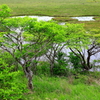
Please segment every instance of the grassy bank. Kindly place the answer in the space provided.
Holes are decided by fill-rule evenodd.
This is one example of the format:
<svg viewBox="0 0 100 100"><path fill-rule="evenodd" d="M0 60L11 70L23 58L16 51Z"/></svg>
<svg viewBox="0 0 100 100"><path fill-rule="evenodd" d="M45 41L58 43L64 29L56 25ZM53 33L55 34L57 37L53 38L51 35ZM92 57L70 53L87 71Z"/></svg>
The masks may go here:
<svg viewBox="0 0 100 100"><path fill-rule="evenodd" d="M55 77L39 76L34 76L34 81L35 91L32 93L25 95L26 99L27 100L99 100L100 96L100 87L98 81L99 79L89 76L84 75L80 75L82 76L78 76L80 77L76 79L72 76L68 77Z"/></svg>
<svg viewBox="0 0 100 100"><path fill-rule="evenodd" d="M42 15L57 16L77 16L92 15L100 15L100 0L21 0L23 1L19 0L0 0L0 5L2 4L6 4L13 10L12 14L15 15Z"/></svg>

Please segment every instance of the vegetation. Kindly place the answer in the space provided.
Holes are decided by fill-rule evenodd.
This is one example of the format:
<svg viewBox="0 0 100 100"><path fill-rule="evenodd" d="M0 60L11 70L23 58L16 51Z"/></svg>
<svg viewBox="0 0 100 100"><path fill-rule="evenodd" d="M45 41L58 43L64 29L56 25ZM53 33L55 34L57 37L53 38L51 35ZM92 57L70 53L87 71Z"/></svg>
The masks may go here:
<svg viewBox="0 0 100 100"><path fill-rule="evenodd" d="M76 99L85 100L83 99L87 100L91 99L92 100L99 100L100 94L99 96L100 89L98 84L96 83L95 82L95 78L85 75L80 75L79 77L81 78L75 79L72 75L71 77L69 76L68 78L64 77L49 77L42 75L43 76L38 77L40 76L35 76L34 79L34 84L36 88L35 87L34 93L24 96L29 100L78 100ZM100 75L99 73L98 77Z"/></svg>
<svg viewBox="0 0 100 100"><path fill-rule="evenodd" d="M20 80L19 81L18 76L20 79L23 78L23 72L22 74L21 70L19 70L15 71L15 66L13 65L14 66L10 66L6 63L5 59L1 59L4 57L1 57L0 60L0 82L1 80L0 85L0 99L5 100L17 100L23 98L24 98L23 93L28 92L28 90L26 84L23 82L26 80L22 79L24 80ZM8 58L10 58L9 55Z"/></svg>
<svg viewBox="0 0 100 100"><path fill-rule="evenodd" d="M28 0L19 1L21 0L0 0L0 5L5 4L6 4L13 10L12 12L12 16L25 15L41 15L39 16L43 15L56 17L58 18L54 18L54 20L67 22L74 23L85 23L85 28L89 30L92 28L96 28L96 29L98 28L99 30L100 26L100 21L98 19L100 15L99 8L100 10L100 0L47 0L49 1L44 0L40 1L41 0L33 0L35 1L31 0L27 1ZM94 17L98 20L95 21L79 22L76 20L71 19L70 16L96 16Z"/></svg>
<svg viewBox="0 0 100 100"><path fill-rule="evenodd" d="M100 51L100 31L99 29L85 30L83 24L74 24L68 23L65 25L59 25L54 21L45 22L43 21L38 21L35 19L27 17L21 18L10 18L9 19L11 10L10 9L7 5L4 5L0 6L0 82L1 80L0 87L0 99L5 100L70 100L78 100L76 99L84 100L84 95L88 94L85 98L87 100L89 99L94 100L98 100L100 90L99 89L100 72L89 72L90 68L96 67L93 61L92 62L90 61L91 57L92 56L99 53ZM69 51L72 53L69 53L63 52L64 49ZM98 61L94 61L99 63L99 58ZM33 78L34 75L34 80Z"/></svg>
<svg viewBox="0 0 100 100"><path fill-rule="evenodd" d="M13 11L13 13L12 11L13 15L42 15L57 16L79 16L90 15L88 16L92 15L96 15L94 16L100 15L99 11L100 7L99 4L100 6L100 0L47 0L49 1L44 0L40 1L41 0L33 0L35 1L31 0L27 1L28 0L19 1L21 0L0 0L0 4L2 5L3 4L8 4L9 6Z"/></svg>

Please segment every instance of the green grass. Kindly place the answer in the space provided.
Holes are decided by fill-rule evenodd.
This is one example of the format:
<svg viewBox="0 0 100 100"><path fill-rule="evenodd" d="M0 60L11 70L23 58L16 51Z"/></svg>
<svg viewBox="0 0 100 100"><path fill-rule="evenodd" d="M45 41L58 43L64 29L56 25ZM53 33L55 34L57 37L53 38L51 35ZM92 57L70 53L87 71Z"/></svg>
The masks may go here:
<svg viewBox="0 0 100 100"><path fill-rule="evenodd" d="M34 83L33 81L35 87L34 92L26 95L25 94L26 100L99 100L100 96L100 88L99 84L96 84L95 81L96 79L92 77L89 76L89 77L85 75L79 75L81 76L77 79L76 79L72 76L71 78L71 75L68 79L68 77L49 77L42 75L41 77L37 76L34 76L34 81L33 79ZM100 72L98 75L100 76Z"/></svg>
<svg viewBox="0 0 100 100"><path fill-rule="evenodd" d="M92 15L100 15L100 0L94 0L96 1L92 0L0 0L0 4L7 4L13 11L13 13L11 14L16 15L42 15L57 16L77 16Z"/></svg>
<svg viewBox="0 0 100 100"><path fill-rule="evenodd" d="M96 29L100 29L100 16L96 16L94 17L95 21L78 21L77 19L73 19L70 17L54 17L53 20L60 22L73 23L80 23L78 24L84 23L84 28L87 30Z"/></svg>
<svg viewBox="0 0 100 100"><path fill-rule="evenodd" d="M61 21L72 23L85 23L85 28L89 30L93 28L98 29L100 29L100 0L0 0L0 5L5 4L6 4L13 10L12 13L13 16L24 15L43 15L54 16L57 18L53 18L57 21L59 21L63 22ZM92 16L90 15L95 16L97 17L95 17L96 21L94 22L95 21L82 22L75 20L71 19L70 16Z"/></svg>
<svg viewBox="0 0 100 100"><path fill-rule="evenodd" d="M100 29L100 21L96 20L97 21L69 21L69 23L80 23L78 24L83 23L84 23L84 28L87 30L96 29Z"/></svg>

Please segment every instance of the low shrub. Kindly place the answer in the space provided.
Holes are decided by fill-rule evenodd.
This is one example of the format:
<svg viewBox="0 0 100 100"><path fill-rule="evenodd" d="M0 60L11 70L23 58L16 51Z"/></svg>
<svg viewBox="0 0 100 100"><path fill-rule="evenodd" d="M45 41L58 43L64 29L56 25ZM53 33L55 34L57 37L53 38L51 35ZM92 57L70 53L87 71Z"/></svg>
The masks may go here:
<svg viewBox="0 0 100 100"><path fill-rule="evenodd" d="M14 67L14 66L7 67L9 66L1 59L0 60L0 100L16 100L24 98L23 95L23 93L27 92L26 84L23 83L21 79L22 78L21 74L22 76L22 72L20 71L13 71Z"/></svg>

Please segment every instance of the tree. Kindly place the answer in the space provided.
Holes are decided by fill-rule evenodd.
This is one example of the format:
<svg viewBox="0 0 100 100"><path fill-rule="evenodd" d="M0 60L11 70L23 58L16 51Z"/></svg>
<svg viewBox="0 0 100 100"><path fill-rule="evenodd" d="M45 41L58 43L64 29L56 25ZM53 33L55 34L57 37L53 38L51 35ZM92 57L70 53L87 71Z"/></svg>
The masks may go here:
<svg viewBox="0 0 100 100"><path fill-rule="evenodd" d="M100 52L100 48L98 44L97 46L97 44L94 37L93 36L93 35L88 32L85 31L83 27L83 25L79 24L68 24L67 27L67 39L69 36L69 39L66 43L69 48L71 51L72 52L79 58L83 67L80 67L84 70L88 70L92 68L92 65L90 61L92 55L94 55L99 52Z"/></svg>
<svg viewBox="0 0 100 100"><path fill-rule="evenodd" d="M50 66L50 72L52 76L53 74L53 70L56 60L58 53L62 51L62 50L65 46L65 43L64 43L66 39L65 37L66 33L66 29L65 31L66 28L60 25L58 25L55 27L55 31L58 31L56 32L57 34L54 38L53 36L54 40L50 42L52 43L51 44L50 47L46 53L45 54L48 60L49 60Z"/></svg>
<svg viewBox="0 0 100 100"><path fill-rule="evenodd" d="M84 52L86 48L87 49L89 44L90 44L88 33L86 33L86 31L84 29L82 24L67 24L67 25L66 29L67 27L66 32L67 33L66 36L68 39L66 43L67 46L71 51L72 52L79 58L83 67L83 69L87 69L89 67L86 66L85 57L87 55L83 54L86 52Z"/></svg>
<svg viewBox="0 0 100 100"><path fill-rule="evenodd" d="M28 79L28 86L31 91L33 88L32 80L33 76L32 67L34 67L34 61L36 57L39 57L46 53L51 46L52 42L53 41L58 40L59 42L59 36L63 30L62 26L59 25L53 22L46 22L40 21L39 23L36 19L28 18L30 17L27 17L23 18L8 18L3 20L1 26L5 27L4 28L3 32L0 33L0 39L1 37L0 44L0 48L5 51L9 53L14 58L16 62L18 62L21 66L22 67L27 79Z"/></svg>
<svg viewBox="0 0 100 100"><path fill-rule="evenodd" d="M56 61L57 63L56 59L59 52L61 52L61 51L65 46L66 45L62 42L65 42L61 40L58 44L56 40L55 42L53 41L55 43L52 43L51 47L46 54L45 54L48 60L49 60L50 66L50 71L51 75L53 75L53 71ZM64 34L63 33L63 35L64 35Z"/></svg>

